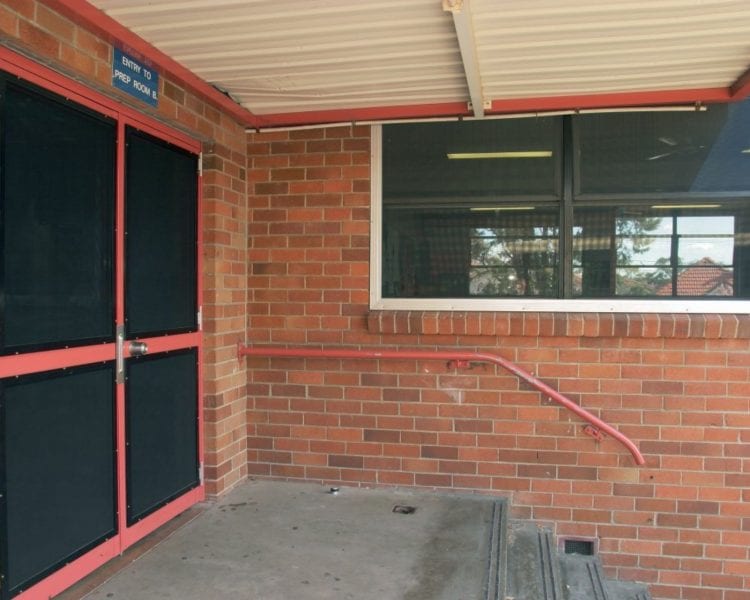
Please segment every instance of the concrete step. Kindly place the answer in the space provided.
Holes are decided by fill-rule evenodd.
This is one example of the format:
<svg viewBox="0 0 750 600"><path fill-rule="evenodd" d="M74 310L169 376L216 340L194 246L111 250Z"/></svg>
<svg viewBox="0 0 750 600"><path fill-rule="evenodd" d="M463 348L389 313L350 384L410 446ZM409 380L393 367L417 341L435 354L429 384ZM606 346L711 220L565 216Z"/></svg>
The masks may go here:
<svg viewBox="0 0 750 600"><path fill-rule="evenodd" d="M494 503L489 531L487 571L483 592L485 600L505 600L505 594L507 567L507 528L508 518L507 501L499 500Z"/></svg>
<svg viewBox="0 0 750 600"><path fill-rule="evenodd" d="M612 600L608 590L606 582L599 559L595 557L572 554L561 554L559 559L565 600Z"/></svg>
<svg viewBox="0 0 750 600"><path fill-rule="evenodd" d="M640 584L608 580L604 575L600 559L594 556L586 556L575 554L562 554L559 559L565 600L652 600L646 587Z"/></svg>
<svg viewBox="0 0 750 600"><path fill-rule="evenodd" d="M564 600L559 563L557 559L553 534L549 529L530 523L515 521L510 521L508 525L508 558L505 600Z"/></svg>
<svg viewBox="0 0 750 600"><path fill-rule="evenodd" d="M612 600L653 600L646 586L642 584L628 582L608 580L608 585L612 595Z"/></svg>

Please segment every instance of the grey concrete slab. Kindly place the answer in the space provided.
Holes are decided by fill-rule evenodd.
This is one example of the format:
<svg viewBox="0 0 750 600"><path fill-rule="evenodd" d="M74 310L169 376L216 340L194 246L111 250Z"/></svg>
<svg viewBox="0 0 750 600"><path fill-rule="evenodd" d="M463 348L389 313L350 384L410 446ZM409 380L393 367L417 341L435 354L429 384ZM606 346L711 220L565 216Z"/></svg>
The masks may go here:
<svg viewBox="0 0 750 600"><path fill-rule="evenodd" d="M252 480L240 486L87 596L87 600L144 600L167 599L194 600L315 600L319 599L394 600L476 600L486 598L492 544L493 515L497 510L497 499L479 496L461 496L404 490L343 488L333 496L326 488L315 485ZM394 505L416 506L414 514L393 513Z"/></svg>

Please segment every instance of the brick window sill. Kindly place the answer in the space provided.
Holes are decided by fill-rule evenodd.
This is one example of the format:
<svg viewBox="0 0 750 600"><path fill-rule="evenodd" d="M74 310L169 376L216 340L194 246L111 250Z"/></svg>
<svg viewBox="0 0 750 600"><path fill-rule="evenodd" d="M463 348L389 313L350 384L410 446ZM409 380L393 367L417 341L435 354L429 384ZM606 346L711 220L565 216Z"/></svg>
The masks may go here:
<svg viewBox="0 0 750 600"><path fill-rule="evenodd" d="M518 312L386 311L369 311L367 318L368 332L375 334L431 335L499 336L666 338L743 339L750 338L750 314L687 314L653 313L634 314L622 313L540 313Z"/></svg>

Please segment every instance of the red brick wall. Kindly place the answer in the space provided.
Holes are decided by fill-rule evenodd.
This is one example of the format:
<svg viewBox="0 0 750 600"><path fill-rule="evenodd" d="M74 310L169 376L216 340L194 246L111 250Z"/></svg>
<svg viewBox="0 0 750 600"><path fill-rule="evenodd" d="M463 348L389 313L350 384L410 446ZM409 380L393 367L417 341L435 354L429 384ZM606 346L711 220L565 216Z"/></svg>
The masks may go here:
<svg viewBox="0 0 750 600"><path fill-rule="evenodd" d="M17 50L65 75L71 76L95 90L175 127L204 143L204 162L202 227L204 235L203 260L204 363L205 469L208 494L219 494L246 477L245 414L245 367L236 360L236 345L245 336L246 280L246 209L245 154L246 138L243 126L225 115L220 110L161 73L159 107L156 111L112 88L111 81L113 51L111 44L36 0L5 0L0 7L0 44Z"/></svg>
<svg viewBox="0 0 750 600"><path fill-rule="evenodd" d="M611 438L600 443L582 433L583 422L492 365L457 369L441 361L352 361L248 358L248 468L251 475L362 485L398 485L467 490L511 496L515 515L553 523L559 536L600 537L600 550L609 575L648 582L655 598L735 600L748 597L750 586L750 320L749 316L371 312L368 308L369 270L369 130L359 126L250 135L248 145L249 223L248 339L252 344L327 345L436 349L456 348L494 352L513 360L633 438L647 457L647 467L636 468L629 454Z"/></svg>
<svg viewBox="0 0 750 600"><path fill-rule="evenodd" d="M749 332L748 316L661 316L369 313L369 130L363 127L254 134L247 141L242 126L167 77L162 77L160 109L137 108L204 140L205 166L203 189L206 463L208 493L222 493L248 474L364 485L413 485L511 495L516 514L554 523L560 535L600 536L604 560L611 575L651 582L655 598L746 599L750 581L750 557ZM236 356L236 343L246 337L251 343L477 349L502 353L633 436L647 457L648 466L637 470L624 450L610 439L601 443L581 434L581 422L491 366L458 371L441 362L248 359L249 373ZM34 0L6 0L0 8L0 40L132 106L133 101L110 88L112 45Z"/></svg>

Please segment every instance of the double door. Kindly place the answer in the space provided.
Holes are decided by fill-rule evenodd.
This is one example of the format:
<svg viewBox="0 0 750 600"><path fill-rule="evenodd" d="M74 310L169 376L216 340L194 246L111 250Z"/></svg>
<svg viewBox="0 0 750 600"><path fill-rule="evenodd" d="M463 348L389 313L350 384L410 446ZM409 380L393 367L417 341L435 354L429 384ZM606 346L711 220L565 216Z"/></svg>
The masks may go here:
<svg viewBox="0 0 750 600"><path fill-rule="evenodd" d="M198 155L191 143L110 110L96 110L0 74L0 598L42 598L59 591L202 498L199 395L201 345L198 278Z"/></svg>

